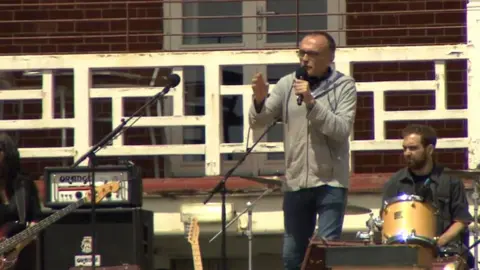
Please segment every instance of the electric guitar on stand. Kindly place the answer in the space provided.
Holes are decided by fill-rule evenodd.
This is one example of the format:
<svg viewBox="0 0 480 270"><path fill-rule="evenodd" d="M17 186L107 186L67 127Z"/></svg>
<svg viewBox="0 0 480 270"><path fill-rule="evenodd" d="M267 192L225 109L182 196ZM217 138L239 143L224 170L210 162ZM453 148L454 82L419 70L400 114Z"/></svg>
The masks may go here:
<svg viewBox="0 0 480 270"><path fill-rule="evenodd" d="M199 237L200 229L198 223L198 221L196 217L192 217L188 225L188 232L187 239L190 244L191 244L193 260L194 270L203 270L202 258L200 250L199 241Z"/></svg>
<svg viewBox="0 0 480 270"><path fill-rule="evenodd" d="M39 222L25 228L24 226L14 222L3 225L0 229L0 255L0 270L7 270L14 267L18 256L22 249L30 243L36 236L36 235L68 214L91 200L89 192L88 195L64 208L45 218ZM97 187L96 188L96 197L95 199L96 203L100 202L108 193L117 192L120 188L120 184L117 182L113 182ZM12 231L19 231L23 229L19 234L14 234L11 238Z"/></svg>

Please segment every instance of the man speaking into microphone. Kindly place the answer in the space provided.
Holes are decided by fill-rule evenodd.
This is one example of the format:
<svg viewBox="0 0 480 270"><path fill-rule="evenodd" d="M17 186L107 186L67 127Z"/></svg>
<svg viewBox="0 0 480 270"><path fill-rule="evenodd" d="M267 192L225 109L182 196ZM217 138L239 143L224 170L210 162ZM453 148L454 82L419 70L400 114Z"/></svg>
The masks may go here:
<svg viewBox="0 0 480 270"><path fill-rule="evenodd" d="M249 113L250 125L254 128L262 128L281 118L284 124L284 142L286 171L283 186L284 196L283 205L285 233L283 247L284 270L300 269L309 240L313 234L318 217L318 230L316 236L328 239L338 239L341 234L346 204L350 173L349 162L349 136L352 130L356 111L357 94L354 80L331 67L335 57L336 45L334 39L326 32L315 32L307 35L302 39L298 53L300 69L281 78L270 92L262 74L256 74L252 81L253 103Z"/></svg>

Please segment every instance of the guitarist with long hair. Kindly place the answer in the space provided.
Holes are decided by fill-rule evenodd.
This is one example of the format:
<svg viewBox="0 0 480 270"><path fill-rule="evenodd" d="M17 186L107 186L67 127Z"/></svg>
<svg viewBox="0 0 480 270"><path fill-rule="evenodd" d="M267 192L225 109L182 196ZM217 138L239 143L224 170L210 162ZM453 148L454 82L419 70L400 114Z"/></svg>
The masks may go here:
<svg viewBox="0 0 480 270"><path fill-rule="evenodd" d="M21 231L41 216L41 209L38 191L33 181L26 175L22 172L20 162L20 155L17 147L15 143L9 135L5 133L0 133L0 230L1 238L8 238ZM19 270L36 269L36 243L33 239L23 248L18 256L15 266L11 269Z"/></svg>

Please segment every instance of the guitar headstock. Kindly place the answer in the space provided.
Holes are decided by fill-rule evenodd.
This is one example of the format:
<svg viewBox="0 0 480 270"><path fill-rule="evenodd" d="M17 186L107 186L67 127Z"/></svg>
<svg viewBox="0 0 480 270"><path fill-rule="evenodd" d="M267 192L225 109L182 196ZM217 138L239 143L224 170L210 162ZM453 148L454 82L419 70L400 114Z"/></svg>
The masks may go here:
<svg viewBox="0 0 480 270"><path fill-rule="evenodd" d="M195 217L191 217L190 220L188 227L188 230L187 239L190 244L198 244L198 242L200 230L198 223L198 219Z"/></svg>
<svg viewBox="0 0 480 270"><path fill-rule="evenodd" d="M96 196L95 203L98 203L110 193L116 192L120 189L120 185L119 182L109 182L109 183L99 186L95 188L96 192L95 191ZM88 193L88 200L91 201L91 195L92 194Z"/></svg>

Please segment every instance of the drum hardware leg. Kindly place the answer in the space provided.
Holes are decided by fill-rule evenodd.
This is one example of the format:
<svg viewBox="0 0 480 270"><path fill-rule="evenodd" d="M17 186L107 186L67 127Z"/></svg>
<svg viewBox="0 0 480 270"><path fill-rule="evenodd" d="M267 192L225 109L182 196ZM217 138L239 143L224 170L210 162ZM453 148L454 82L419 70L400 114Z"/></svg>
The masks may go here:
<svg viewBox="0 0 480 270"><path fill-rule="evenodd" d="M374 219L374 224L379 231L382 230L384 221L379 217L375 218Z"/></svg>
<svg viewBox="0 0 480 270"><path fill-rule="evenodd" d="M361 240L366 243L369 243L370 241L370 237L369 232L358 231L356 235L356 238Z"/></svg>
<svg viewBox="0 0 480 270"><path fill-rule="evenodd" d="M375 219L373 217L374 214L373 213L369 213L370 217L367 222L366 225L367 225L369 238L371 244L374 244L374 237L375 223Z"/></svg>
<svg viewBox="0 0 480 270"><path fill-rule="evenodd" d="M375 243L374 238L374 233L376 225L376 219L373 218L374 213L370 213L369 216L370 216L368 220L367 220L365 224L367 228L367 231L358 231L356 235L356 238L363 240L366 243L374 244Z"/></svg>

